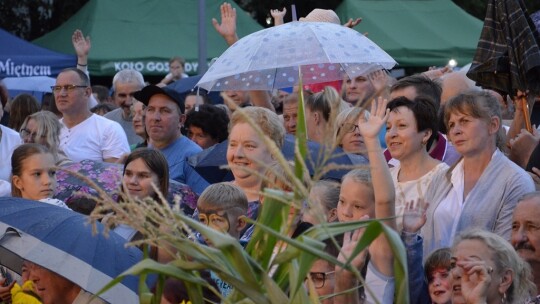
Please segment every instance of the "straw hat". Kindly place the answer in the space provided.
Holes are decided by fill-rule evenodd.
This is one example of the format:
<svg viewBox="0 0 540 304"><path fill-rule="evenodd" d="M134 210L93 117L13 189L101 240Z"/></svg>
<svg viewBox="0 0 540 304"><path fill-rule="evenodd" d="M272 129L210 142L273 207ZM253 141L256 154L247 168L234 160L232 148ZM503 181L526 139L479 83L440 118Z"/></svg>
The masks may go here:
<svg viewBox="0 0 540 304"><path fill-rule="evenodd" d="M332 10L318 9L318 8L313 10L304 18L300 18L299 21L310 22L327 22L336 24L341 25L340 19L339 18L336 13Z"/></svg>

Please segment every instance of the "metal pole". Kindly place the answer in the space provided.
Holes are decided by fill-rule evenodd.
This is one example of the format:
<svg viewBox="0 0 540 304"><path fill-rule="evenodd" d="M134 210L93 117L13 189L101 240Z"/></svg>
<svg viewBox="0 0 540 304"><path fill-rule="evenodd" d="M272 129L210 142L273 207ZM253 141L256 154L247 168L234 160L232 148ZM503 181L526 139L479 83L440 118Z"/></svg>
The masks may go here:
<svg viewBox="0 0 540 304"><path fill-rule="evenodd" d="M207 42L205 13L206 7L205 0L199 0L198 15L198 69L197 71L199 75L204 74L207 70L208 66L207 65Z"/></svg>
<svg viewBox="0 0 540 304"><path fill-rule="evenodd" d="M297 16L295 4L293 4L291 5L292 21L298 21Z"/></svg>

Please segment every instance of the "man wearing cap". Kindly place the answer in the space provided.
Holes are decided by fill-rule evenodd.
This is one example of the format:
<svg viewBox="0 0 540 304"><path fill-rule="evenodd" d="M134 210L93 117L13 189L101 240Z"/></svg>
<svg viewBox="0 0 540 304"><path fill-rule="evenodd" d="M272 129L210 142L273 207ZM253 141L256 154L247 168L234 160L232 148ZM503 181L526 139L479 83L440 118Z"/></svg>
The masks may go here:
<svg viewBox="0 0 540 304"><path fill-rule="evenodd" d="M110 162L115 162L123 155L130 152L126 135L121 126L115 122L90 112L88 105L89 99L92 94L88 76L83 72L75 68L69 68L62 71L57 77L55 86L52 87L57 108L62 113L63 117L60 121L63 125L60 135L60 147L72 161L80 161L86 159Z"/></svg>
<svg viewBox="0 0 540 304"><path fill-rule="evenodd" d="M164 155L169 165L170 177L179 182L186 183L184 172L184 163L188 157L203 150L195 143L181 134L181 127L185 120L184 109L184 104L179 93L169 88L165 87L161 88L154 85L148 85L140 91L134 93L134 97L138 100L142 102L147 106L145 120L146 129L149 137L149 146L160 150Z"/></svg>

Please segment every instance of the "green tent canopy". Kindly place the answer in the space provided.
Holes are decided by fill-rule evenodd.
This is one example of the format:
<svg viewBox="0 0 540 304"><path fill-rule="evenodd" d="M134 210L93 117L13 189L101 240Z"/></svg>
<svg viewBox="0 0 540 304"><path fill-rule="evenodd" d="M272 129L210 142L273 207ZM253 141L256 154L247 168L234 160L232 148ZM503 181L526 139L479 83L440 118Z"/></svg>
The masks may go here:
<svg viewBox="0 0 540 304"><path fill-rule="evenodd" d="M382 48L398 62L399 67L442 66L447 65L450 59L454 59L461 66L471 62L475 53L483 22L468 14L449 0L345 0L335 11L343 22L351 18L361 17L362 21L356 28L360 33L368 32L368 37Z"/></svg>
<svg viewBox="0 0 540 304"><path fill-rule="evenodd" d="M89 69L92 76L111 76L121 69L130 68L135 69L146 75L165 75L168 71L168 60L174 56L181 56L186 59L185 71L189 74L196 74L198 57L198 1L158 0L91 0L71 18L55 30L35 40L36 44L57 51L70 54L74 53L70 38L76 29L81 29L84 34L91 37L92 47L89 57ZM212 18L220 19L220 10L221 0L206 0L207 52L209 59L220 56L227 48L225 41L214 29L211 22ZM262 29L260 25L248 14L231 1L237 12L237 30L240 37Z"/></svg>

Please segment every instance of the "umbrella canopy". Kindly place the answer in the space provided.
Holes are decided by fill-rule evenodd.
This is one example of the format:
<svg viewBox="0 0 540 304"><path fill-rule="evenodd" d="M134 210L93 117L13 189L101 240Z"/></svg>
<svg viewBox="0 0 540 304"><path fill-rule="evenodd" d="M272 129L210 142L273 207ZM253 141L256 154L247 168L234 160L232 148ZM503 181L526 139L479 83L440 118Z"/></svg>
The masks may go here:
<svg viewBox="0 0 540 304"><path fill-rule="evenodd" d="M197 82L201 79L202 75L197 75L185 78L178 79L180 80L175 81L168 85L166 86L177 91L180 93L187 93L195 89L196 87Z"/></svg>
<svg viewBox="0 0 540 304"><path fill-rule="evenodd" d="M32 77L8 77L1 80L8 90L30 91L33 92L51 92L51 86L54 86L56 82L56 79L51 77L45 76L34 76Z"/></svg>
<svg viewBox="0 0 540 304"><path fill-rule="evenodd" d="M540 37L535 25L527 12L526 7L521 0L489 0L487 7L486 17L475 56L471 67L467 75L470 79L474 80L482 87L514 95L517 90L524 91L528 90L534 94L540 94Z"/></svg>
<svg viewBox="0 0 540 304"><path fill-rule="evenodd" d="M187 159L188 161L202 177L210 183L215 183L225 181L230 181L235 178L228 169L222 169L219 167L228 165L226 155L228 144L228 139ZM353 166L356 162L351 159L341 148L336 148L327 161L323 163L323 148L319 143L308 141L309 159L305 161L311 175L314 173L314 168L319 168L328 164L333 164L349 166ZM293 135L286 134L282 149L282 153L287 160L294 160L295 138ZM324 178L328 178L340 181L343 175L350 171L345 169L341 170L331 170L325 174Z"/></svg>
<svg viewBox="0 0 540 304"><path fill-rule="evenodd" d="M201 79L202 75L191 76L186 78L182 78L178 80L173 82L166 86L178 92L182 95L183 99L185 99L186 95L193 90L197 90L197 82ZM202 90L205 91L200 94L206 94L212 103L213 104L220 104L224 102L220 95L216 92L207 92L206 90Z"/></svg>
<svg viewBox="0 0 540 304"><path fill-rule="evenodd" d="M142 259L142 253L135 247L126 248L124 239L114 233L110 233L108 237L103 236L103 226L97 223L98 233L94 236L87 217L78 213L62 208L43 203L17 198L0 198L0 249L0 264L20 273L23 259L33 262L62 276L89 292L95 294L110 281ZM138 303L138 281L136 277L128 277L100 296L104 300L111 303Z"/></svg>
<svg viewBox="0 0 540 304"><path fill-rule="evenodd" d="M76 65L76 56L59 53L33 44L17 37L0 28L0 45L3 45L0 49L0 78L9 77L53 76L54 77L62 70Z"/></svg>
<svg viewBox="0 0 540 304"><path fill-rule="evenodd" d="M292 22L259 31L242 38L224 52L203 76L197 85L208 90L267 90L294 86L298 83L299 67L302 71L304 84L320 83L343 79L345 74L352 78L365 74L377 69L391 69L396 63L387 53L366 37L353 29L331 23L321 22Z"/></svg>

